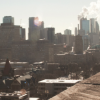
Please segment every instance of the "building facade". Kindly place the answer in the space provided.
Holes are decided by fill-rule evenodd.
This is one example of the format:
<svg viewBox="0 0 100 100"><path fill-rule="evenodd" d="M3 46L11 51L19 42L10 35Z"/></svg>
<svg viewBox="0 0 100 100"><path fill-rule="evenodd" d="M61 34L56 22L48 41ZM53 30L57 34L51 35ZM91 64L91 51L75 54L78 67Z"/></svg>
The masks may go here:
<svg viewBox="0 0 100 100"><path fill-rule="evenodd" d="M44 27L44 22L43 21L39 21L39 18L37 17L30 17L29 20L29 40L36 42L36 41L40 39L40 32Z"/></svg>
<svg viewBox="0 0 100 100"><path fill-rule="evenodd" d="M89 20L88 20L85 18L84 18L80 20L80 30L84 30L85 31L85 35L89 33Z"/></svg>
<svg viewBox="0 0 100 100"><path fill-rule="evenodd" d="M75 49L75 54L83 54L83 43L82 36L78 35L76 36L75 37L75 44L74 51Z"/></svg>
<svg viewBox="0 0 100 100"><path fill-rule="evenodd" d="M71 30L70 29L66 29L64 32L65 35L71 35Z"/></svg>

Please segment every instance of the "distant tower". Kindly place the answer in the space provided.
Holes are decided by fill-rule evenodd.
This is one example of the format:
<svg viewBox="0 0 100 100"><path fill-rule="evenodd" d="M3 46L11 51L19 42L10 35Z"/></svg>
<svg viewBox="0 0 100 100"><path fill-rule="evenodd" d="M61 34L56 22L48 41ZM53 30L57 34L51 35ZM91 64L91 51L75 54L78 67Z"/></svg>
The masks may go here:
<svg viewBox="0 0 100 100"><path fill-rule="evenodd" d="M39 18L37 17L30 17L29 20L29 40L31 40L35 42L40 39L40 31L43 30L44 26L44 22L43 21L39 21Z"/></svg>
<svg viewBox="0 0 100 100"><path fill-rule="evenodd" d="M70 29L66 29L64 32L65 35L71 35L71 30Z"/></svg>
<svg viewBox="0 0 100 100"><path fill-rule="evenodd" d="M14 18L11 16L5 16L3 19L3 23L10 24L14 25Z"/></svg>
<svg viewBox="0 0 100 100"><path fill-rule="evenodd" d="M97 19L91 18L89 24L89 32L92 33L99 34L99 25L97 21L95 20Z"/></svg>
<svg viewBox="0 0 100 100"><path fill-rule="evenodd" d="M77 32L77 27L75 27L75 36L78 35Z"/></svg>
<svg viewBox="0 0 100 100"><path fill-rule="evenodd" d="M50 43L54 43L55 35L55 28L47 28L47 39L48 39Z"/></svg>
<svg viewBox="0 0 100 100"><path fill-rule="evenodd" d="M85 36L88 32L89 34L89 20L86 19L88 18L83 18L81 19L80 20L80 30L84 30L85 32Z"/></svg>
<svg viewBox="0 0 100 100"><path fill-rule="evenodd" d="M82 36L80 36L79 33L76 37L75 35L75 46L74 49L75 47L74 51L75 49L75 54L83 54L83 43Z"/></svg>

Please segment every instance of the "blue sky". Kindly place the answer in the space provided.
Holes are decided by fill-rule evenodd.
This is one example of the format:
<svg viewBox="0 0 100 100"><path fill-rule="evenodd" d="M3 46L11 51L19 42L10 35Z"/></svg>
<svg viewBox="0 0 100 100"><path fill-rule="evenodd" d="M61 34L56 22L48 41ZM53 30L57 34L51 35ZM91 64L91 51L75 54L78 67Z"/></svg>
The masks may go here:
<svg viewBox="0 0 100 100"><path fill-rule="evenodd" d="M64 33L64 30L68 28L72 28L73 32L74 31L74 27L76 27L78 23L78 19L77 17L78 15L81 11L83 6L87 6L88 7L91 2L95 2L98 0L0 0L0 23L2 23L2 20L4 16L13 16L15 21L15 25L21 25L26 28L26 33L28 33L28 21L29 17L37 17L37 16L42 20L44 21L45 27L51 27L49 26L55 27L55 31L56 33L59 32Z"/></svg>

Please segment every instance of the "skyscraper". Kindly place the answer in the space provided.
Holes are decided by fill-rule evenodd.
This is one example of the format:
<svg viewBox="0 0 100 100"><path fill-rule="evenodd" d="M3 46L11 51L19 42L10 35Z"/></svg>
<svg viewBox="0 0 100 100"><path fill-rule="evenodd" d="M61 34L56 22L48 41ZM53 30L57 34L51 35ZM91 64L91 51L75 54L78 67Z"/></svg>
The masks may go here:
<svg viewBox="0 0 100 100"><path fill-rule="evenodd" d="M14 18L11 16L5 16L3 19L3 23L10 24L14 25Z"/></svg>
<svg viewBox="0 0 100 100"><path fill-rule="evenodd" d="M64 32L65 35L71 35L71 30L70 29L66 29Z"/></svg>
<svg viewBox="0 0 100 100"><path fill-rule="evenodd" d="M47 28L47 39L48 39L50 43L54 43L55 35L55 28Z"/></svg>
<svg viewBox="0 0 100 100"><path fill-rule="evenodd" d="M85 19L87 18L82 18L80 21L80 30L84 30L86 35L88 32L89 34L89 20Z"/></svg>
<svg viewBox="0 0 100 100"><path fill-rule="evenodd" d="M97 21L95 21L95 33L98 34L99 34L99 25Z"/></svg>
<svg viewBox="0 0 100 100"><path fill-rule="evenodd" d="M35 42L40 39L40 32L44 27L44 22L42 21L43 22L39 21L39 18L37 17L30 17L29 20L29 40L31 40Z"/></svg>
<svg viewBox="0 0 100 100"><path fill-rule="evenodd" d="M78 33L77 28L76 26L75 29L75 36L79 34L76 33Z"/></svg>
<svg viewBox="0 0 100 100"><path fill-rule="evenodd" d="M91 18L89 24L89 33L92 33L99 34L99 25L97 21L95 20L97 19Z"/></svg>
<svg viewBox="0 0 100 100"><path fill-rule="evenodd" d="M82 36L78 35L76 36L75 37L75 46L74 49L75 47L74 51L75 49L75 54L83 54L83 43Z"/></svg>
<svg viewBox="0 0 100 100"><path fill-rule="evenodd" d="M8 45L9 44L13 41L16 41L25 40L25 32L22 31L23 29L23 28L17 25L14 25L14 18L10 16L6 16L3 18L3 22L0 27L0 45L4 45L4 43ZM25 29L23 30L25 31Z"/></svg>

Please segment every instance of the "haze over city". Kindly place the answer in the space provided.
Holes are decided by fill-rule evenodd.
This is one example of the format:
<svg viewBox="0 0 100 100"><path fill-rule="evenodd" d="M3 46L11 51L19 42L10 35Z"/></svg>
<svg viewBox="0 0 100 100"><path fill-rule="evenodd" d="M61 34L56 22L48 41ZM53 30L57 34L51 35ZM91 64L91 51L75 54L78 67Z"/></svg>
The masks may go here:
<svg viewBox="0 0 100 100"><path fill-rule="evenodd" d="M41 0L12 0L0 1L0 32L0 100L59 100L100 100L100 0Z"/></svg>
<svg viewBox="0 0 100 100"><path fill-rule="evenodd" d="M82 10L82 9L84 6L89 7L91 2L97 2L97 0L35 0L37 1L31 0L14 0L16 1L10 0L4 0L2 1L0 0L1 1L0 10L0 23L2 23L2 20L3 16L13 16L15 20L15 24L17 25L21 25L26 28L26 36L28 32L28 23L29 17L39 17L39 19L44 21L44 26L47 27L55 27L55 32L61 32L63 34L65 29L69 29L68 28L72 29L72 34L74 34L74 29L77 25L78 21L78 16Z"/></svg>

